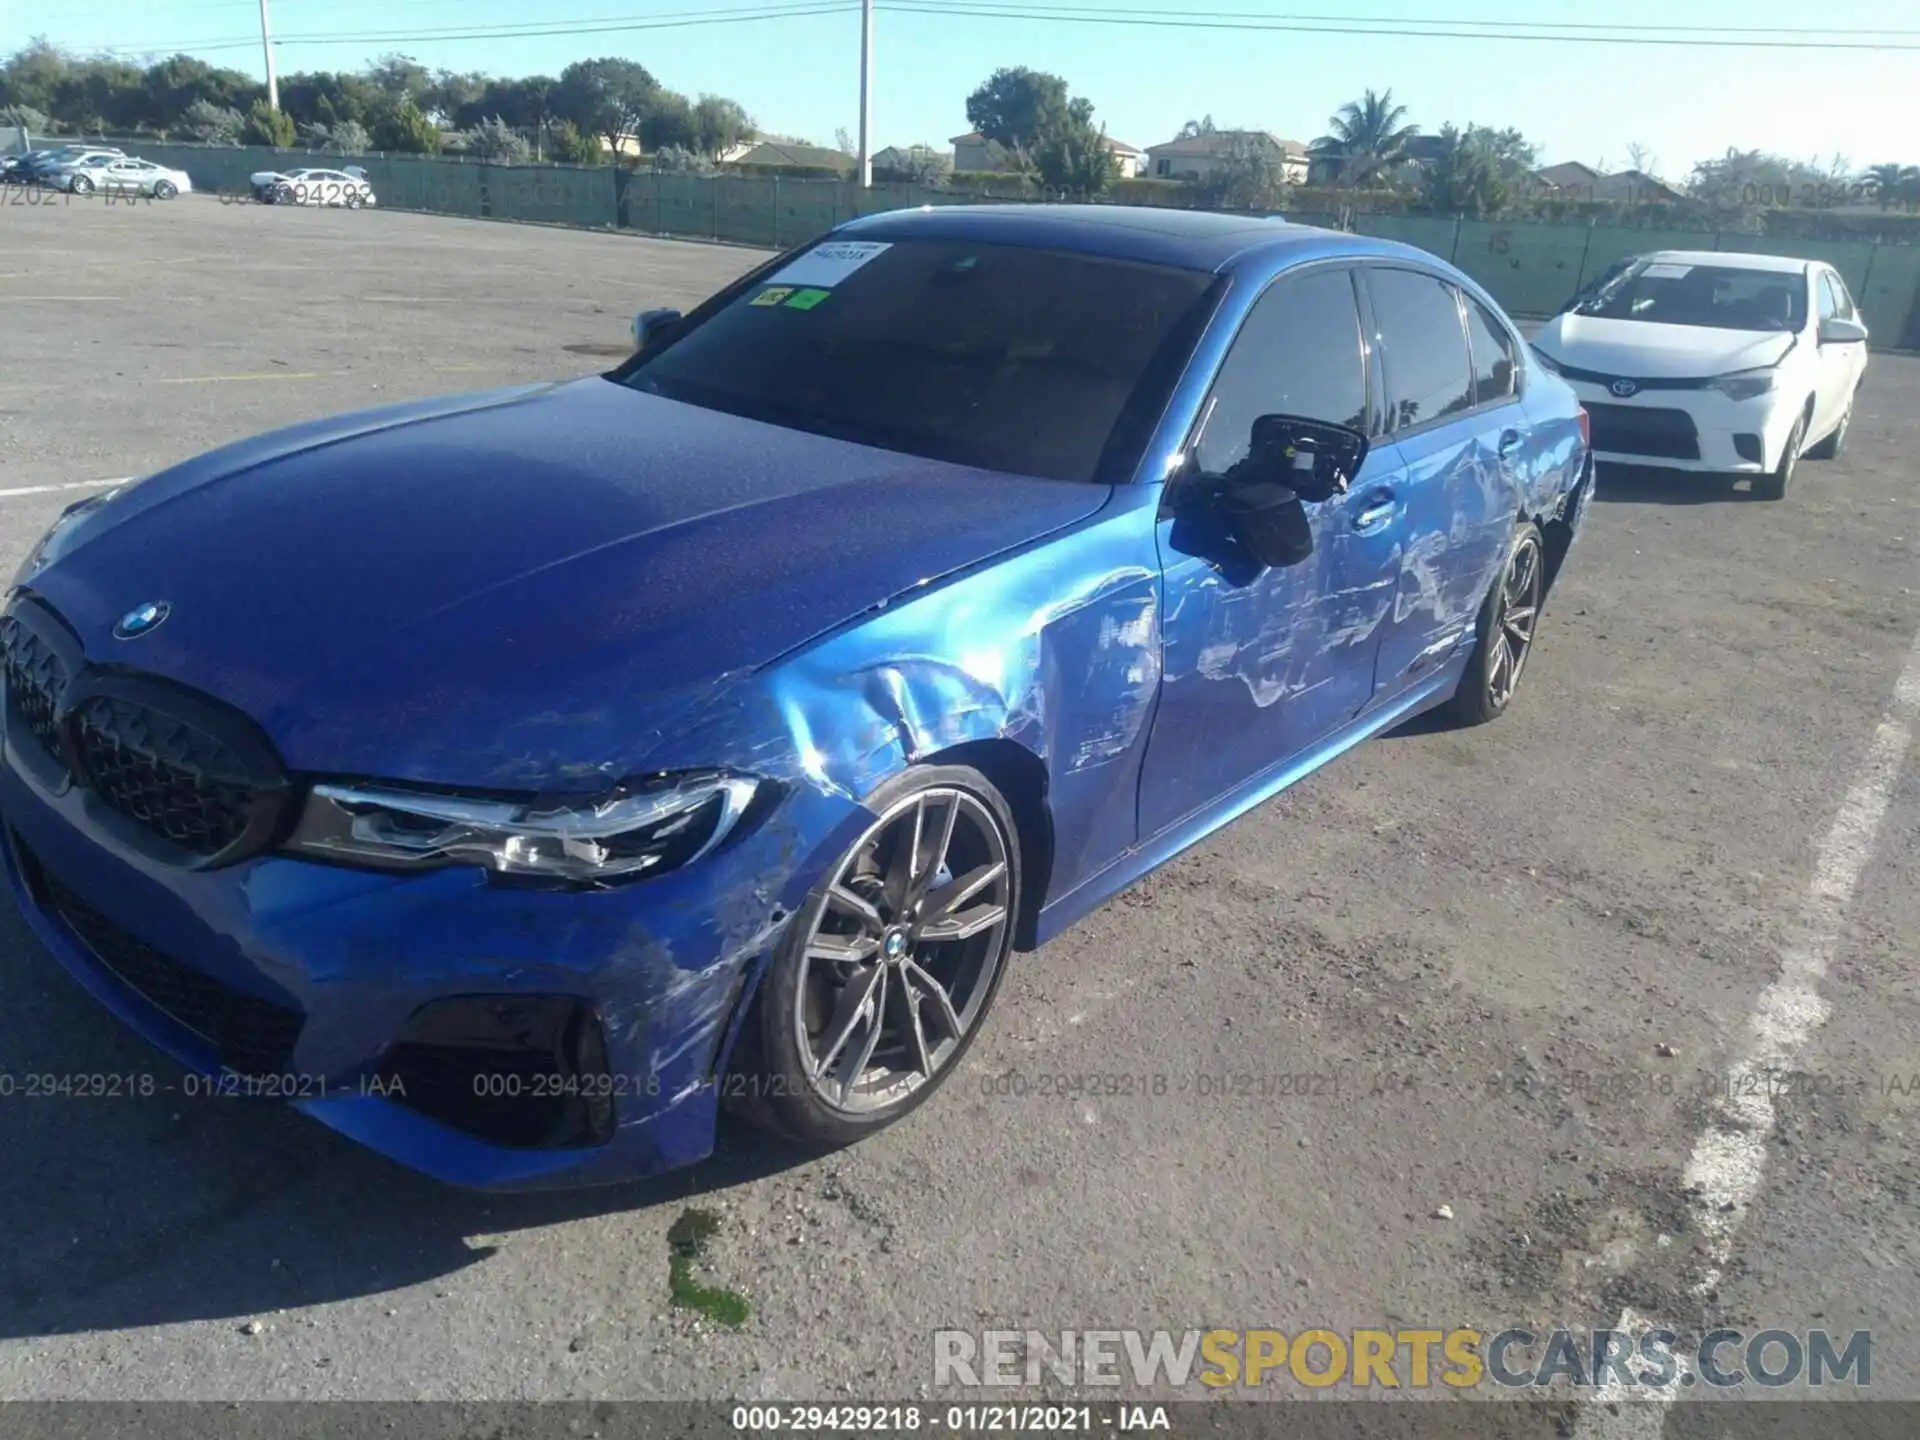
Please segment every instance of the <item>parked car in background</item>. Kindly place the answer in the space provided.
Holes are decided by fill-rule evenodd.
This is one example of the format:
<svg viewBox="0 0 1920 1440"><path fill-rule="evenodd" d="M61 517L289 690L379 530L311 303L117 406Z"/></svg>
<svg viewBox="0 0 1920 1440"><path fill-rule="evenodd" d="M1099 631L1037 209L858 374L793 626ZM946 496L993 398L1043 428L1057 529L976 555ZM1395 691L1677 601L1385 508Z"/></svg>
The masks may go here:
<svg viewBox="0 0 1920 1440"><path fill-rule="evenodd" d="M344 170L321 168L302 168L284 172L266 171L253 173L248 179L254 198L264 203L359 208L376 204L376 195L362 172L357 175Z"/></svg>
<svg viewBox="0 0 1920 1440"><path fill-rule="evenodd" d="M609 375L394 406L241 442L69 508L23 563L0 617L6 691L0 856L31 928L99 1000L196 1071L226 1073L240 1093L280 1094L349 1136L443 1179L487 1188L592 1183L690 1163L710 1152L720 1101L810 1142L850 1142L904 1116L960 1069L1010 963L1166 860L1366 739L1441 705L1463 725L1499 717L1517 694L1548 593L1585 517L1592 473L1583 412L1478 284L1414 247L1240 216L1102 206L980 206L872 215L758 267L686 315L652 311L636 354Z"/></svg>
<svg viewBox="0 0 1920 1440"><path fill-rule="evenodd" d="M44 183L75 194L138 195L165 200L193 190L188 173L138 158L109 155L92 155L51 172Z"/></svg>
<svg viewBox="0 0 1920 1440"><path fill-rule="evenodd" d="M117 147L70 144L31 152L23 158L12 177L22 183L45 183L54 172L94 157L123 158L124 152Z"/></svg>
<svg viewBox="0 0 1920 1440"><path fill-rule="evenodd" d="M1600 461L1752 476L1755 495L1776 500L1785 497L1801 458L1833 459L1844 450L1858 386L1868 364L1868 330L1841 275L1829 265L1795 258L1726 252L1663 251L1633 258L1538 331L1532 344L1541 361L1570 383L1592 416L1593 444Z"/></svg>

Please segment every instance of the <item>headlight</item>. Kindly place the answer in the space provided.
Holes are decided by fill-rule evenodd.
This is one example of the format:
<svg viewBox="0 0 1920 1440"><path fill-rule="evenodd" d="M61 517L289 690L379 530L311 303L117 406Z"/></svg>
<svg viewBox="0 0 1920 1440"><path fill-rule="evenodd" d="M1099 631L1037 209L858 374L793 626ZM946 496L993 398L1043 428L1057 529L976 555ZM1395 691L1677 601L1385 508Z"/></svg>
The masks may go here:
<svg viewBox="0 0 1920 1440"><path fill-rule="evenodd" d="M321 783L313 786L303 816L287 847L294 852L380 868L414 870L462 863L502 874L592 884L639 878L690 864L722 843L746 813L763 783L753 777L710 771L667 776L622 787L603 798L581 802L473 799L398 788Z"/></svg>
<svg viewBox="0 0 1920 1440"><path fill-rule="evenodd" d="M37 573L69 553L80 540L83 520L126 487L121 485L75 502L59 515L30 552L12 580L12 586L16 587L26 583Z"/></svg>
<svg viewBox="0 0 1920 1440"><path fill-rule="evenodd" d="M1558 375L1563 373L1561 365L1545 352L1536 347L1532 347L1532 353L1542 368L1553 374Z"/></svg>
<svg viewBox="0 0 1920 1440"><path fill-rule="evenodd" d="M1777 373L1775 369L1768 367L1737 372L1715 378L1709 382L1709 387L1734 401L1742 401L1755 398L1770 392L1775 388Z"/></svg>

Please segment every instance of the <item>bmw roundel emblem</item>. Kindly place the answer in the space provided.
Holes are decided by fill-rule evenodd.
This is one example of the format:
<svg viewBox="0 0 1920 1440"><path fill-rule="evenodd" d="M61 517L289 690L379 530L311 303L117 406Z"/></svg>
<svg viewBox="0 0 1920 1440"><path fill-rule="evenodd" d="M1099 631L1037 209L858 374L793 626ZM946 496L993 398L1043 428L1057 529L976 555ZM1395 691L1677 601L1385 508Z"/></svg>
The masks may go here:
<svg viewBox="0 0 1920 1440"><path fill-rule="evenodd" d="M170 605L164 601L155 601L143 604L126 613L115 625L113 633L118 639L133 639L148 633L163 623L170 613Z"/></svg>
<svg viewBox="0 0 1920 1440"><path fill-rule="evenodd" d="M1617 397L1624 398L1632 397L1640 388L1634 380L1623 378L1612 382L1610 386L1611 393Z"/></svg>

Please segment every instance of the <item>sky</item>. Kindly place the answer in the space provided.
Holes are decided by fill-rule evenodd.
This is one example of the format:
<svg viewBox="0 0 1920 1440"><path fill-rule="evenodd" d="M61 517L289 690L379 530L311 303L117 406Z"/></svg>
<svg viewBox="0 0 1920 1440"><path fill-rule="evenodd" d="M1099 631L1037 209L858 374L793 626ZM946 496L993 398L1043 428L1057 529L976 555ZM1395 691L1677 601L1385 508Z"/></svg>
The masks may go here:
<svg viewBox="0 0 1920 1440"><path fill-rule="evenodd" d="M1892 0L1827 0L1817 8L1785 0L1623 0L1601 8L1574 0L1122 0L903 0L966 14L899 10L880 0L875 23L873 145L944 143L967 129L964 97L998 66L1025 65L1062 74L1114 137L1141 148L1171 138L1186 120L1210 114L1221 128L1260 128L1307 144L1326 132L1329 115L1367 88L1389 89L1427 132L1448 122L1518 127L1541 148L1543 164L1573 159L1618 170L1637 141L1660 176L1683 181L1694 163L1736 147L1825 160L1920 162L1920 9L1901 24ZM276 0L269 0L279 71L353 68L393 50L433 67L503 74L556 73L572 60L613 54L638 60L674 90L725 94L742 102L763 130L830 144L838 128L857 133L860 18L857 6L739 23L677 24L741 11L749 0ZM0 52L9 53L36 35L82 52L109 47L135 58L183 51L264 76L256 0L0 0ZM1786 48L1717 48L1495 39L1500 25L1595 23L1626 27L1695 26L1786 43ZM1197 27L1209 15L1226 27L1316 15L1364 34ZM579 27L580 34L474 38L429 38L491 25ZM1088 24L1087 15L1129 10L1175 24ZM847 0L763 0L761 12L823 7ZM1419 27L1478 31L1472 38L1424 38L1404 32ZM978 13L982 7L1060 12L1042 19ZM1803 48L1809 37L1862 46L1842 51Z"/></svg>

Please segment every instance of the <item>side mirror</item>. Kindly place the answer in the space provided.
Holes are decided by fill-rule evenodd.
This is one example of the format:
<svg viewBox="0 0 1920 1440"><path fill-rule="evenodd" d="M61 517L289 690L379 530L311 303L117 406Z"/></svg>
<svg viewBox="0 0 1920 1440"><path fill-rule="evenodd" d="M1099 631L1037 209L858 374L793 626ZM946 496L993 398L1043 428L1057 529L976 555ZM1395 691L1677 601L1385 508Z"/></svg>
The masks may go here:
<svg viewBox="0 0 1920 1440"><path fill-rule="evenodd" d="M667 308L645 310L636 315L632 323L631 332L635 351L644 350L664 337L680 324L684 317L680 311Z"/></svg>
<svg viewBox="0 0 1920 1440"><path fill-rule="evenodd" d="M1818 343L1822 345L1837 344L1855 344L1867 342L1869 334L1867 327L1859 321L1835 316L1821 321L1818 336Z"/></svg>
<svg viewBox="0 0 1920 1440"><path fill-rule="evenodd" d="M1227 486L1220 494L1218 504L1229 532L1259 565L1274 568L1290 567L1310 557L1314 548L1311 527L1300 498L1291 488L1274 481L1254 481Z"/></svg>
<svg viewBox="0 0 1920 1440"><path fill-rule="evenodd" d="M1362 466L1371 446L1367 435L1348 427L1291 415L1271 414L1258 417L1253 423L1248 455L1235 469L1244 473L1247 480L1276 482L1290 488L1306 500L1320 500L1344 493Z"/></svg>

